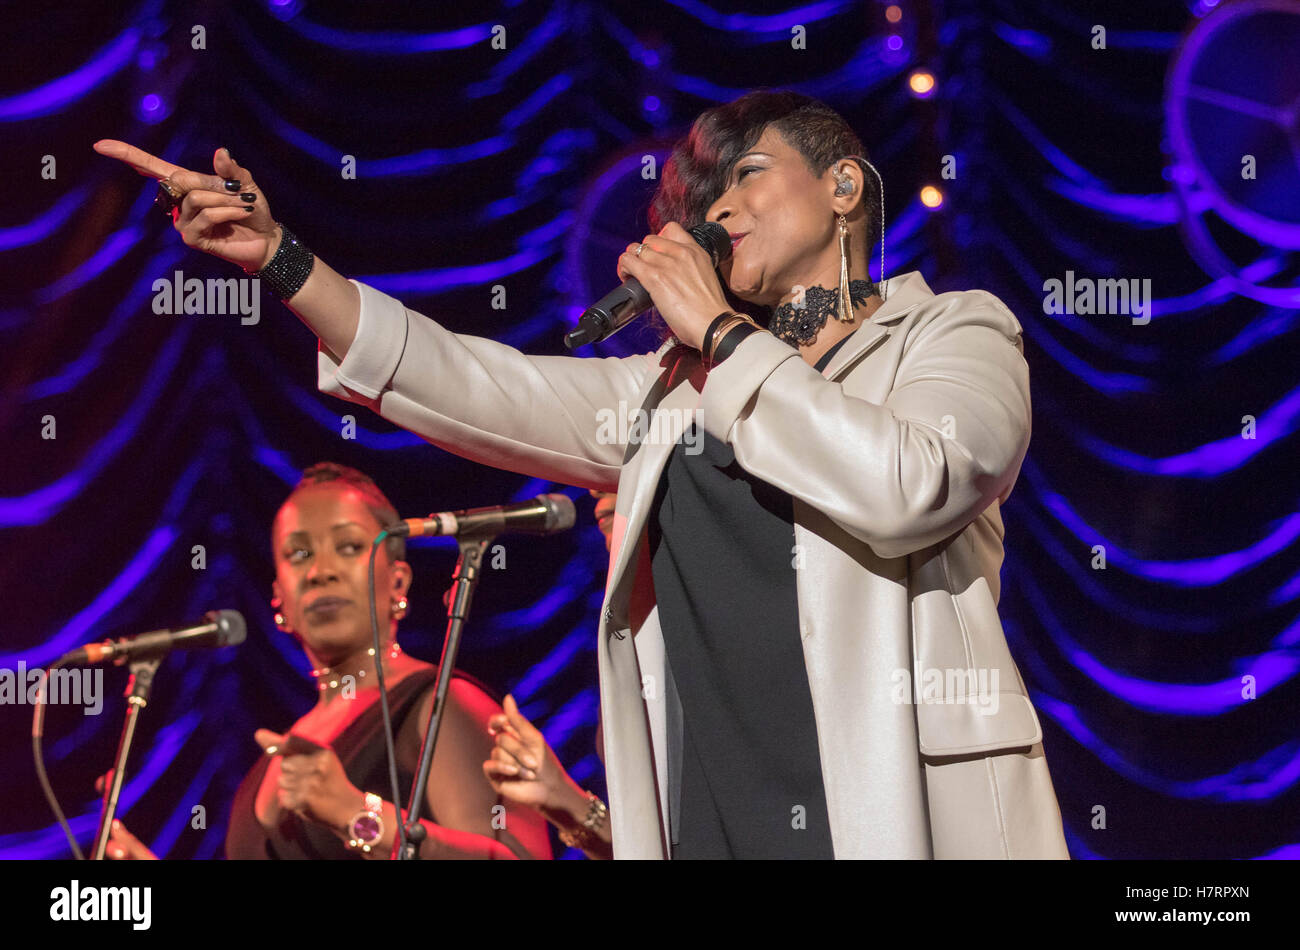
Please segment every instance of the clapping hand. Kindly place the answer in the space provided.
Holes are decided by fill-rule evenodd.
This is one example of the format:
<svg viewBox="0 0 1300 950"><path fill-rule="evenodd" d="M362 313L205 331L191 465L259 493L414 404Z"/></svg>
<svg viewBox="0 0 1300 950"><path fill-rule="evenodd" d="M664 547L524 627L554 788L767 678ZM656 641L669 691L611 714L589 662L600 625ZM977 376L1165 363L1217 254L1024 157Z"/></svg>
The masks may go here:
<svg viewBox="0 0 1300 950"><path fill-rule="evenodd" d="M279 808L297 813L305 818L333 828L340 828L363 807L365 795L351 783L337 755L331 747L319 745L294 734L281 735L267 729L258 729L254 737L267 754L279 757L277 801Z"/></svg>
<svg viewBox="0 0 1300 950"><path fill-rule="evenodd" d="M495 791L507 800L537 809L546 810L556 805L568 777L538 729L521 714L512 695L506 695L503 706L504 711L489 718L489 731L495 738L495 745L490 758L483 763L483 771Z"/></svg>

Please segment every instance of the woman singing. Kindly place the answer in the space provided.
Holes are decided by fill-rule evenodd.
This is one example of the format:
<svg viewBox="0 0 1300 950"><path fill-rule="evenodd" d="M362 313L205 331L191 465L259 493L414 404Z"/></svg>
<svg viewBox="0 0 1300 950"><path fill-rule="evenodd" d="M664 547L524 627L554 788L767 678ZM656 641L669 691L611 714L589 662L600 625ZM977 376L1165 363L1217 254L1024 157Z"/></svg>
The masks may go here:
<svg viewBox="0 0 1300 950"><path fill-rule="evenodd" d="M299 642L312 666L318 693L317 704L282 735L263 728L254 737L266 752L236 791L226 838L226 856L233 859L386 859L391 853L396 827L377 686L376 663L382 663L394 727L400 788L406 797L418 768L420 747L434 694L438 668L404 654L396 641L397 625L408 609L406 594L412 577L401 538L389 538L376 556L376 589L381 607L383 652L374 657L370 628L367 562L371 539L398 519L397 511L370 478L347 466L325 463L311 467L281 507L272 525L272 547L276 568L272 603L278 628ZM459 672L453 677L422 807L426 837L419 853L427 859L551 858L545 822L530 809L498 796L481 770L495 746L487 724L502 708L475 682ZM110 858L150 858L147 848L118 823L109 846Z"/></svg>
<svg viewBox="0 0 1300 950"><path fill-rule="evenodd" d="M274 218L250 172L218 149L213 176L184 170L118 141L94 147L163 182L160 195L185 243L255 272L318 335L319 389L370 408L442 448L487 465L617 494L610 573L598 635L602 719L614 857L1067 858L1038 719L1005 642L997 610L1003 532L999 509L1015 483L1030 437L1029 383L1017 319L984 290L934 294L916 271L871 283L866 254L881 224L883 185L856 135L835 111L798 93L758 91L704 112L674 150L651 208L652 233L626 247L616 271L644 285L671 334L656 352L624 358L530 356L495 341L453 332L371 287L338 275ZM717 269L685 228L719 222L732 236L733 255ZM610 424L646 412L650 426Z"/></svg>

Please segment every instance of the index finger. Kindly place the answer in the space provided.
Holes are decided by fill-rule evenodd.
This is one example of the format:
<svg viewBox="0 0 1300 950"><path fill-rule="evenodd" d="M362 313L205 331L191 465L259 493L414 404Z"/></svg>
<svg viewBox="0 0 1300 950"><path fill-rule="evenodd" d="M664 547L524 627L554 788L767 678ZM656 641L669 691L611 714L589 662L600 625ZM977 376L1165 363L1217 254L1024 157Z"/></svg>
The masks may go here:
<svg viewBox="0 0 1300 950"><path fill-rule="evenodd" d="M539 733L535 726L521 713L512 694L507 694L504 700L503 708L509 723L522 738L530 738Z"/></svg>
<svg viewBox="0 0 1300 950"><path fill-rule="evenodd" d="M284 742L286 737L267 729L259 729L255 731L254 739L263 750L265 754L273 756L277 754L280 750L280 746Z"/></svg>
<svg viewBox="0 0 1300 950"><path fill-rule="evenodd" d="M92 147L99 153L119 160L129 165L141 175L161 180L170 178L182 191L207 190L226 193L221 176L198 173L173 164L122 141L106 139L95 142Z"/></svg>
<svg viewBox="0 0 1300 950"><path fill-rule="evenodd" d="M127 143L118 140L104 139L93 143L94 150L103 155L120 160L134 168L141 175L161 179L169 177L180 168Z"/></svg>

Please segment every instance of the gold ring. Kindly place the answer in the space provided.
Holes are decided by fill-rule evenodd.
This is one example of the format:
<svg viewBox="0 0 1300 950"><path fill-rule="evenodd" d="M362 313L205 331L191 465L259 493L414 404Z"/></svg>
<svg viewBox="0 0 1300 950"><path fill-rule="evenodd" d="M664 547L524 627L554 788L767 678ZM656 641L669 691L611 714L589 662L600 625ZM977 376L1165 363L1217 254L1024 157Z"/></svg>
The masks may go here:
<svg viewBox="0 0 1300 950"><path fill-rule="evenodd" d="M269 756L273 756L277 754L279 749L278 745L273 745L266 747L265 754Z"/></svg>
<svg viewBox="0 0 1300 950"><path fill-rule="evenodd" d="M171 182L170 177L158 181L158 191L155 197L155 204L165 214L170 217L174 208L179 208L184 198L185 192L180 190Z"/></svg>

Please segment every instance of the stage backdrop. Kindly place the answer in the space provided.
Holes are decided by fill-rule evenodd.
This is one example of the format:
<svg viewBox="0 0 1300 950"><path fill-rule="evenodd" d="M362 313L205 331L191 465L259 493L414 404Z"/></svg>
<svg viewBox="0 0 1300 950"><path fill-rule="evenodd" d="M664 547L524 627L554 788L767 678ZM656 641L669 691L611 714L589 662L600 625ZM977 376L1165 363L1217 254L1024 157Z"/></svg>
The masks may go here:
<svg viewBox="0 0 1300 950"><path fill-rule="evenodd" d="M271 622L269 522L302 467L330 459L370 472L406 516L569 491L581 513L574 531L548 540L505 538L506 566L485 572L460 665L519 700L581 784L605 794L594 742L597 702L595 632L607 559L586 492L475 466L316 390L315 338L269 294L247 313L157 313L155 281L243 275L187 247L152 205L154 185L90 149L97 138L118 138L202 172L223 145L258 178L276 215L340 273L368 282L458 332L483 335L536 354L556 354L579 309L614 285L617 253L646 232L645 209L670 144L702 109L757 87L787 87L819 97L848 116L886 179L886 273L920 270L936 291L981 287L1002 297L1023 323L1033 386L1034 428L1028 459L1008 505L1002 612L1011 647L1038 708L1071 852L1077 858L1294 856L1300 847L1298 704L1297 441L1296 178L1283 111L1298 94L1293 15L1249 3L1253 21L1207 3L1094 3L1085 15L1051 1L854 3L835 0L761 13L727 0L512 2L501 7L290 3L43 5L9 11L0 110L7 197L0 215L0 442L1 668L37 667L84 642L186 622L215 607L242 610L250 632L241 648L168 657L144 715L121 805L125 820L157 853L176 858L220 857L231 794L256 757L255 728L284 729L314 701L305 660ZM94 777L110 766L123 714L124 670L107 669L97 715L69 705L50 710L46 745L51 777L84 847L95 829ZM24 696L3 703L0 857L57 857L69 853L34 780ZM454 544L412 545L416 581L401 638L411 654L436 661ZM629 329L594 352L620 355L654 348L649 334Z"/></svg>

